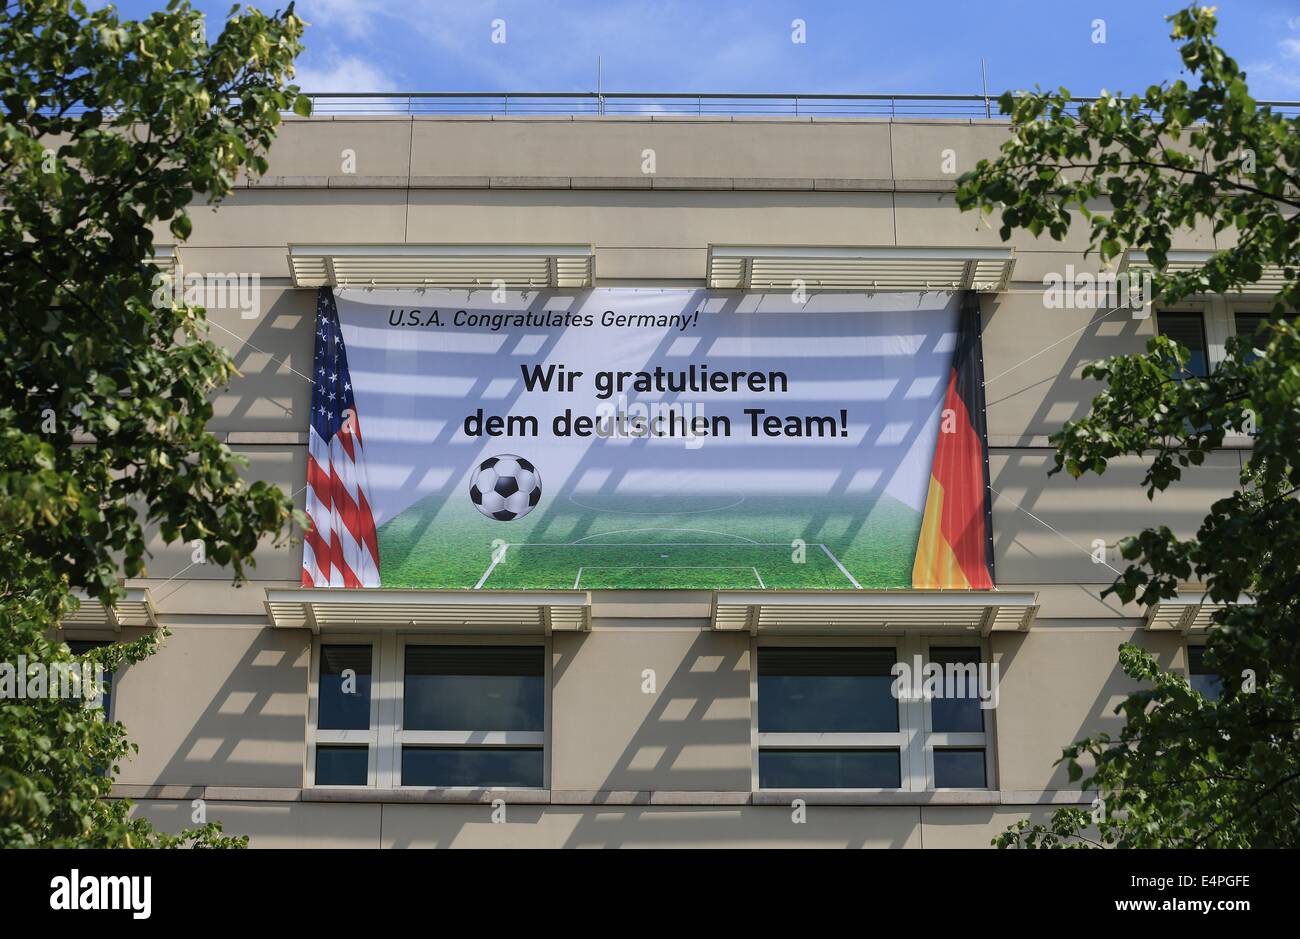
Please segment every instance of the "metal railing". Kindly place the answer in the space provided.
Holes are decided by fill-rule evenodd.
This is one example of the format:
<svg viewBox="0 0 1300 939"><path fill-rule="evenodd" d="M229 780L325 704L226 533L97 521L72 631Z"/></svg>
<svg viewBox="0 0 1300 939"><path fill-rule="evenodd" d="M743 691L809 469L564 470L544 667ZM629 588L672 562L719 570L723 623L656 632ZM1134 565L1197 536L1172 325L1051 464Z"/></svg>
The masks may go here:
<svg viewBox="0 0 1300 939"><path fill-rule="evenodd" d="M800 117L997 119L1000 113L997 97L981 95L909 94L826 94L566 92L356 92L310 93L316 115L389 115L592 116L619 115ZM1260 103L1289 116L1300 116L1300 102L1265 101ZM1092 102L1097 98L1078 97L1078 103Z"/></svg>

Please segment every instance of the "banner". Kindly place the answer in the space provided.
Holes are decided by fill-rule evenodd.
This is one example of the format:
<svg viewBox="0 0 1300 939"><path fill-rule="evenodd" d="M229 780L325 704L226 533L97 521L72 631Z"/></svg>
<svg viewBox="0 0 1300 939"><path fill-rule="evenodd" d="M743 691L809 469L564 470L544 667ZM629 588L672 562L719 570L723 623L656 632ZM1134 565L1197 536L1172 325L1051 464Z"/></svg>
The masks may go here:
<svg viewBox="0 0 1300 939"><path fill-rule="evenodd" d="M304 585L498 589L859 589L992 586L977 306L959 294L819 295L799 305L789 295L716 293L699 290L599 289L580 292L325 290L319 292L307 508L313 524L304 549Z"/></svg>

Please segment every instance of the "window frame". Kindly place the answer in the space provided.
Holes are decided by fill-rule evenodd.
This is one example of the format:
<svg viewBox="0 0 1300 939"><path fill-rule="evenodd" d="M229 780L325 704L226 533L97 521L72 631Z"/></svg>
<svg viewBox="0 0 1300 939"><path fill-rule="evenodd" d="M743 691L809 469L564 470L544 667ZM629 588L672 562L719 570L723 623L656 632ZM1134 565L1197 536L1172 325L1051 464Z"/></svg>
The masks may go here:
<svg viewBox="0 0 1300 939"><path fill-rule="evenodd" d="M342 634L336 635L313 637L308 696L308 739L304 784L309 787L316 786L317 745L367 745L367 781L364 785L326 784L329 788L356 788L375 787L378 773L378 758L380 746L378 695L380 659L380 638L372 634ZM321 676L321 653L323 647L334 645L369 645L371 649L371 676L369 728L365 730L340 730L319 728L319 684Z"/></svg>
<svg viewBox="0 0 1300 939"><path fill-rule="evenodd" d="M936 749L980 749L984 751L985 784L982 789L992 789L994 778L991 738L991 726L996 708L981 709L984 729L980 732L940 732L933 729L932 707L921 705L924 716L924 740L921 744L926 764L926 780L929 785L927 791L980 791L962 787L938 787L935 782L934 753ZM992 664L987 642L981 636L973 643L969 637L951 636L918 637L925 662L930 663L930 650L936 648L977 648L979 653L978 661L982 664Z"/></svg>
<svg viewBox="0 0 1300 939"><path fill-rule="evenodd" d="M898 750L900 765L900 788L859 788L847 791L862 793L928 792L940 791L969 792L995 789L996 769L994 718L995 708L985 709L984 730L980 733L934 732L930 708L924 700L898 699L899 729L896 733L762 733L758 724L758 656L760 648L865 647L895 647L898 662L911 663L917 653L928 663L931 648L978 648L981 663L992 663L989 645L985 637L964 635L932 635L907 633L875 636L790 636L750 637L751 749L751 790L768 792L760 786L759 761L762 749L810 749L863 750L889 748ZM939 788L934 785L934 749L983 749L986 782L983 790L949 787Z"/></svg>
<svg viewBox="0 0 1300 939"><path fill-rule="evenodd" d="M1193 672L1192 664L1192 654L1194 649L1201 650L1202 657L1207 644L1203 636L1198 639L1187 641L1184 646L1184 673L1189 685L1193 686L1193 680L1196 675L1211 675L1218 678L1220 683L1220 694L1214 700L1218 700L1222 693L1222 675L1218 673L1209 671L1197 673Z"/></svg>
<svg viewBox="0 0 1300 939"><path fill-rule="evenodd" d="M313 637L308 709L308 741L304 779L305 787L318 788L315 778L317 744L368 744L368 767L367 784L339 788L420 791L455 790L459 791L514 790L519 787L482 786L448 787L402 784L402 745L426 746L541 749L543 765L540 791L548 788L551 776L551 712L552 660L549 637L526 635L464 636L384 630L377 633L337 633ZM538 646L543 652L543 730L539 732L501 731L409 731L402 728L406 647L412 645ZM324 731L317 726L321 646L370 644L372 649L371 726L368 731ZM337 784L319 784L325 788L335 788Z"/></svg>
<svg viewBox="0 0 1300 939"><path fill-rule="evenodd" d="M116 636L109 638L101 634L88 634L82 631L73 631L71 635L65 630L57 639L70 647L70 652L73 643L89 643L91 648L101 648L117 644L119 640ZM108 707L104 707L102 699L93 706L101 711L106 722L110 723L114 722L113 712L116 704L118 679L128 666L124 666L116 671L105 671L105 682L108 692ZM74 655L85 654L73 652Z"/></svg>
<svg viewBox="0 0 1300 939"><path fill-rule="evenodd" d="M1221 307L1211 304L1198 304L1178 303L1155 308L1152 315L1154 335L1161 336L1160 319L1161 315L1175 315L1179 316L1196 315L1200 316L1201 334L1204 345L1207 375L1212 375L1226 355L1226 336L1231 334L1224 322L1231 319L1230 315L1226 317Z"/></svg>
<svg viewBox="0 0 1300 939"><path fill-rule="evenodd" d="M1225 300L1222 305L1223 309L1224 336L1237 336L1242 335L1237 328L1237 314L1254 315L1260 315L1266 318L1271 317L1273 306L1272 302L1261 298L1249 298L1236 300ZM1293 318L1300 316L1300 311L1288 311L1282 316ZM1222 353L1226 356L1226 345Z"/></svg>

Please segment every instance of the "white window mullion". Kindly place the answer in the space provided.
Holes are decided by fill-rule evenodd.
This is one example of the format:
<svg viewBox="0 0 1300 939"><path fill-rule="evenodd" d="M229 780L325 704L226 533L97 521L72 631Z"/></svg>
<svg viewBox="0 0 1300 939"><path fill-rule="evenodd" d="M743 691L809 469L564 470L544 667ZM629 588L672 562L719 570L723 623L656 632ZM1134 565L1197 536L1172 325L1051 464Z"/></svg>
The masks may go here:
<svg viewBox="0 0 1300 939"><path fill-rule="evenodd" d="M903 789L910 791L924 791L931 787L929 782L933 775L925 740L929 730L929 710L922 698L913 699L909 691L900 702L900 725L906 736L906 744L901 755L903 763ZM917 655L923 654L922 643L914 634L908 634L900 640L900 661L906 665L910 671L914 670ZM913 675L914 683L920 684L920 676Z"/></svg>
<svg viewBox="0 0 1300 939"><path fill-rule="evenodd" d="M401 718L401 670L400 665L401 645L394 630L386 630L381 633L377 646L377 652L376 733L377 764L379 768L376 784L381 788L394 788L400 780L400 748L398 744L397 733Z"/></svg>
<svg viewBox="0 0 1300 939"><path fill-rule="evenodd" d="M310 650L308 692L307 725L308 745L306 749L306 765L304 769L304 785L310 787L315 785L316 763L316 747L320 732L317 728L318 720L318 704L321 646L320 642L312 642Z"/></svg>
<svg viewBox="0 0 1300 939"><path fill-rule="evenodd" d="M1212 370L1226 359L1226 339L1235 332L1231 313L1228 308L1226 299L1222 296L1213 296L1208 298L1204 313L1208 365Z"/></svg>

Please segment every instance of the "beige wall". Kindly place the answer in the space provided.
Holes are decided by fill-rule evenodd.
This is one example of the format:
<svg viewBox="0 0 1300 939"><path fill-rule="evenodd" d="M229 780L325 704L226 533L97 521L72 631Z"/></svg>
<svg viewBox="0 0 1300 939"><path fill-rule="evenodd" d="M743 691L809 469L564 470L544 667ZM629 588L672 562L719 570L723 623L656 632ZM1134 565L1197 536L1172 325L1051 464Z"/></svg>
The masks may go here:
<svg viewBox="0 0 1300 939"><path fill-rule="evenodd" d="M122 767L116 781L125 784L198 784L276 788L302 786L307 709L308 636L305 632L275 631L254 623L245 627L177 626L158 654L124 670L114 688L114 717L130 728L140 751Z"/></svg>
<svg viewBox="0 0 1300 939"><path fill-rule="evenodd" d="M999 786L1003 791L1071 789L1065 767L1053 767L1065 746L1083 737L1100 732L1118 733L1123 723L1113 710L1137 686L1117 667L1118 649L1122 643L1133 643L1153 653L1165 668L1182 667L1182 636L1152 633L1103 621L1064 621L1041 621L1028 633L995 633L990 640L993 661L999 665L1000 682L996 724Z"/></svg>
<svg viewBox="0 0 1300 939"><path fill-rule="evenodd" d="M988 640L1003 681L993 736L998 779L992 793L894 804L809 805L806 825L792 823L789 806L748 805L753 759L749 638L708 631L698 595L610 595L592 633L553 636L548 792L542 804L508 803L506 824L492 824L490 805L416 802L388 793L371 801L323 802L302 794L311 635L268 627L262 588L297 584L300 547L265 544L249 585L232 589L227 570L192 563L190 547L152 542L148 578L162 621L174 631L159 655L120 676L115 709L141 748L117 781L148 815L171 829L189 823L191 799L204 797L210 817L264 845L447 846L583 846L778 845L932 847L982 844L1016 818L1046 816L1045 799L1079 800L1055 762L1063 746L1085 734L1117 727L1112 708L1130 686L1115 664L1118 644L1135 640L1181 668L1183 638L1144 632L1138 610L1098 596L1113 572L1090 556L1099 538L1116 568L1115 542L1143 525L1163 523L1190 533L1215 498L1231 489L1241 464L1238 452L1219 453L1172 491L1150 502L1140 488L1141 462L1119 461L1101 478L1050 477L1049 435L1085 412L1098 387L1080 376L1088 361L1142 349L1155 324L1104 310L1045 310L1040 279L1050 271L1099 269L1080 230L1060 242L1017 234L1015 284L982 302L996 565L1000 586L1037 591L1043 608L1033 631ZM960 173L995 151L1007 131L995 123L952 121L653 119L398 119L291 120L279 135L267 178L242 185L218 210L195 207L193 236L180 252L186 271L257 273L264 279L256 316L210 309L214 339L230 349L243 376L215 395L212 429L249 461L248 477L281 484L301 507L315 292L288 285L288 243L576 242L595 246L597 283L702 286L707 247L713 243L950 246L999 245L996 225L957 211L941 161L950 148ZM1197 232L1178 246L1211 246L1214 239ZM641 691L646 669L655 671L656 693ZM645 150L654 150L656 173L642 173ZM356 172L342 166L350 149Z"/></svg>
<svg viewBox="0 0 1300 939"><path fill-rule="evenodd" d="M659 628L652 626L553 637L552 790L748 790L751 773L749 654L748 635L724 634L682 626ZM645 693L647 669L653 673L654 694Z"/></svg>
<svg viewBox="0 0 1300 939"><path fill-rule="evenodd" d="M221 822L226 831L248 835L252 848L321 847L386 848L614 848L955 848L988 846L991 839L1022 818L1043 822L1050 814L1050 807L938 806L808 806L803 822L794 822L790 808L773 806L506 806L504 821L493 821L494 811L490 805L370 803L334 803L208 801L206 819ZM192 825L189 801L140 799L136 811L165 830L176 831Z"/></svg>

